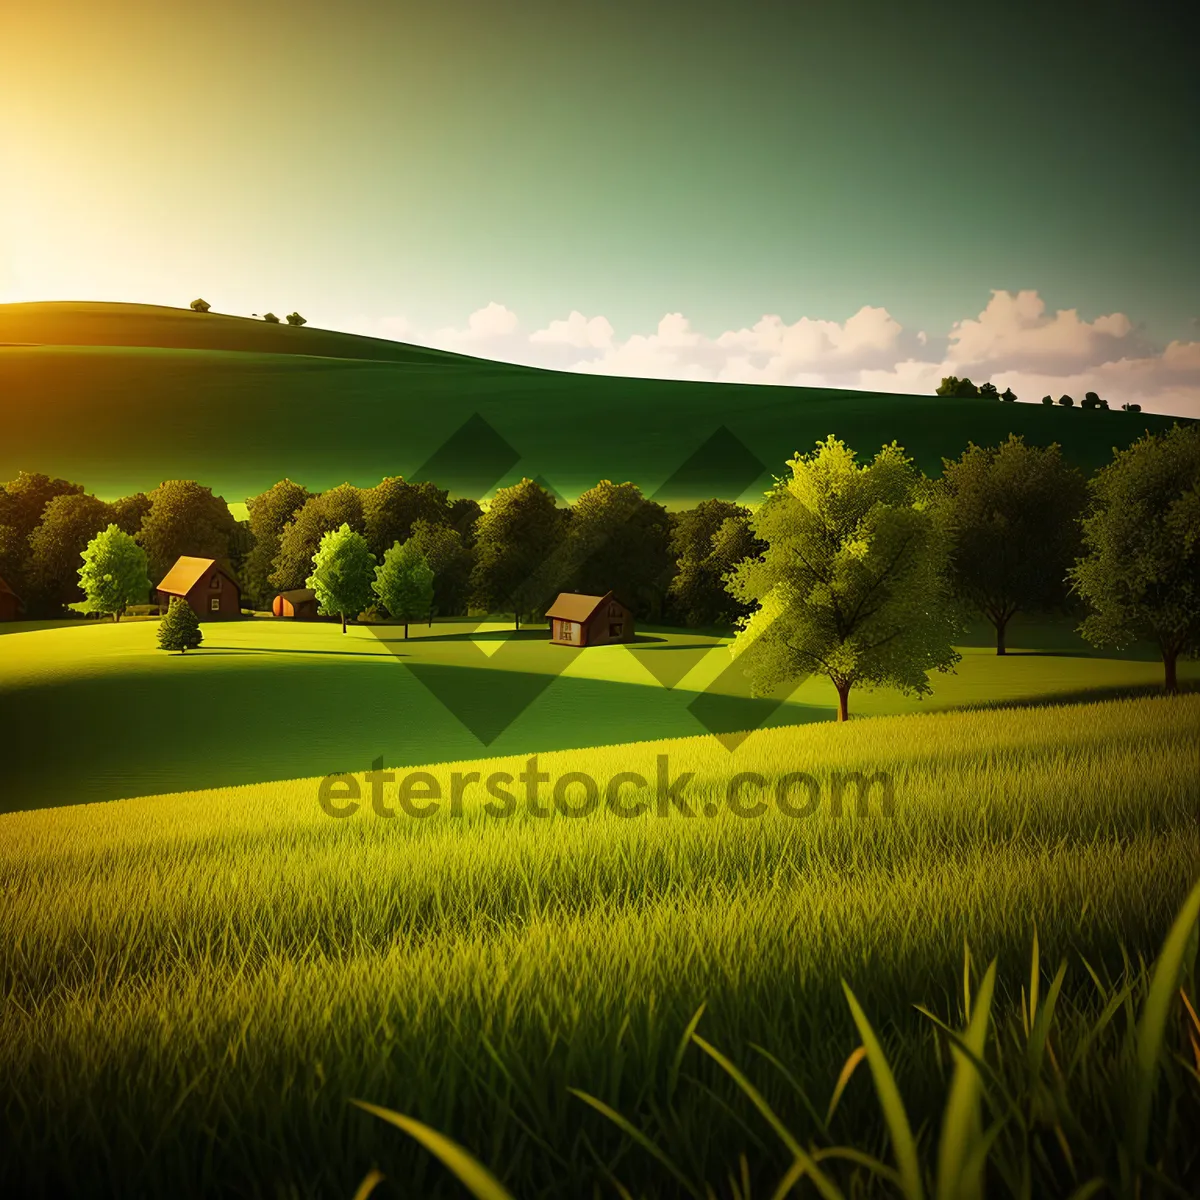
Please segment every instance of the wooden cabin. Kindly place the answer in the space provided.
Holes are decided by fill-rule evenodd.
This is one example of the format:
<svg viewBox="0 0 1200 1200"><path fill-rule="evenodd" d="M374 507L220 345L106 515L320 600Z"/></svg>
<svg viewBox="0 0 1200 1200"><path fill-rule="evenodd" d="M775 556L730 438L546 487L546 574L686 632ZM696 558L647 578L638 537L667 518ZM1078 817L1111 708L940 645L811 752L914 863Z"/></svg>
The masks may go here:
<svg viewBox="0 0 1200 1200"><path fill-rule="evenodd" d="M315 591L306 588L284 591L275 596L272 606L273 615L277 617L300 619L312 619L318 616L318 607Z"/></svg>
<svg viewBox="0 0 1200 1200"><path fill-rule="evenodd" d="M601 596L564 592L559 595L546 614L551 623L551 643L555 644L580 647L633 641L634 623L630 610L615 599L611 591Z"/></svg>
<svg viewBox="0 0 1200 1200"><path fill-rule="evenodd" d="M181 556L156 588L160 614L165 613L172 598L177 596L186 599L200 620L236 618L241 615L241 588L229 572L216 559Z"/></svg>
<svg viewBox="0 0 1200 1200"><path fill-rule="evenodd" d="M0 621L16 621L24 604L21 599L2 577L0 580Z"/></svg>

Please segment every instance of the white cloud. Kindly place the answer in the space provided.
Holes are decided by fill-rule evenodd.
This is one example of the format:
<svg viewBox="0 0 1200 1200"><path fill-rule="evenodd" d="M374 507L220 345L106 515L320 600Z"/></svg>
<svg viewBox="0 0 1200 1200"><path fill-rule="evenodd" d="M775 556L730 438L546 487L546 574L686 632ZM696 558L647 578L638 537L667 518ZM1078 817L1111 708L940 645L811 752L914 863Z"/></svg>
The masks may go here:
<svg viewBox="0 0 1200 1200"><path fill-rule="evenodd" d="M765 314L752 325L710 336L696 329L681 311L664 314L654 331L618 338L608 318L575 310L530 333L522 332L517 314L495 301L471 314L464 329L440 329L420 339L400 317L394 334L381 333L382 322L355 331L405 338L502 361L591 374L841 388L932 395L943 376L951 374L1011 387L1022 400L1037 402L1043 394L1098 392L1114 407L1125 401L1140 402L1146 410L1200 418L1200 341L1173 341L1160 350L1138 336L1128 315L1116 312L1085 321L1074 308L1049 314L1037 291L995 291L977 317L955 321L946 335L905 330L886 308L866 305L843 321L803 316L789 324L776 314Z"/></svg>
<svg viewBox="0 0 1200 1200"><path fill-rule="evenodd" d="M581 349L585 348L606 349L612 345L614 329L605 317L599 315L590 319L574 309L566 320L552 320L546 328L535 331L529 338L530 343L565 345Z"/></svg>

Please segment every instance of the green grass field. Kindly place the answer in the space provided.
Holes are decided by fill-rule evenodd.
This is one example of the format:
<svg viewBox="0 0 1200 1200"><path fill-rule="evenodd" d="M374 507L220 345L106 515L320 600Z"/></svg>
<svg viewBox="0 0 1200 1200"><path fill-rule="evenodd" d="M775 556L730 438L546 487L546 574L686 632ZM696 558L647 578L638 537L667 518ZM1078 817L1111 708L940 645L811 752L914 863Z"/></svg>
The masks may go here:
<svg viewBox="0 0 1200 1200"><path fill-rule="evenodd" d="M641 739L797 725L832 719L836 698L826 679L810 678L773 706L747 697L743 678L723 676L730 663L725 636L676 630L644 630L638 644L573 650L549 644L544 626L515 633L502 623L436 622L432 627L414 626L406 643L398 626L352 626L344 637L336 624L255 620L206 624L203 648L181 657L157 649L156 621L31 623L0 627L0 724L8 735L1 811L366 769L379 756L390 766L622 743ZM983 630L966 646L956 675L933 676L934 696L919 702L888 691L852 693L852 713L862 716L1001 703L1087 698L1160 686L1161 666L1144 647L1113 658L1090 651L1064 622L1015 624L1009 637L1015 652L997 659ZM1185 663L1181 679L1197 678L1196 664Z"/></svg>
<svg viewBox="0 0 1200 1200"><path fill-rule="evenodd" d="M370 486L386 475L416 476L424 466L440 485L465 494L527 476L543 479L569 500L602 478L633 481L674 505L714 496L756 498L795 450L806 451L832 431L864 455L896 438L927 472L938 473L943 456L957 457L970 441L995 444L1016 431L1037 445L1059 441L1068 457L1088 469L1110 461L1112 448L1171 425L1166 417L945 398L813 389L600 377L511 366L382 340L154 306L63 303L0 306L0 402L7 433L0 445L0 479L22 470L40 470L78 480L104 498L151 488L165 478L197 478L236 505L286 476L317 490L348 481ZM491 425L517 456L491 473L492 452L472 438L441 464L432 456L476 412ZM743 465L728 444L719 445L671 483L676 472L721 427L728 428L765 470Z"/></svg>
<svg viewBox="0 0 1200 1200"><path fill-rule="evenodd" d="M686 798L713 817L658 816L653 786L628 793L651 807L635 820L602 808L585 817L487 816L474 793L427 818L378 818L369 805L342 821L323 815L313 779L0 816L0 1091L9 1143L21 1149L0 1166L8 1195L345 1196L376 1166L388 1177L376 1195L462 1196L444 1169L412 1140L348 1103L356 1097L410 1114L462 1142L520 1196L685 1194L666 1166L568 1089L579 1089L619 1111L692 1181L710 1183L718 1196L769 1196L793 1159L743 1093L687 1036L688 1021L704 1005L696 1032L733 1059L803 1144L846 1145L894 1161L865 1066L852 1077L832 1120L823 1117L843 1064L859 1042L839 981L847 979L882 1038L907 1105L924 1171L933 1172L951 1059L917 1003L962 1026L964 940L974 955L973 988L994 955L999 969L991 1066L1028 1116L1028 1135L1009 1113L991 1160L1029 1171L1028 1195L1066 1194L1097 1174L1119 1177L1134 1023L1147 995L1137 958L1151 959L1200 868L1200 796L1194 767L1200 696L982 712L946 712L758 731L731 753L712 737L542 754L538 765L554 779L582 770L602 783L619 772L694 772ZM1187 1191L1200 1106L1182 1061L1168 1057L1150 1144L1151 1160ZM732 769L760 773L766 786L800 769L820 783L815 814L739 819L724 800ZM1043 1006L1060 956L1069 965L1040 1066L1027 1068L1022 1022L1035 926L1040 944ZM888 772L895 806L833 816L827 787L840 772ZM828 1158L822 1164L856 1195L880 1191L863 1166ZM49 768L45 802L72 798ZM49 667L55 678L78 673L65 649ZM518 771L522 760L490 758L477 769ZM64 644L110 631L50 630ZM1187 1054L1182 1027L1170 1021L1167 1046ZM218 671L199 655L169 669ZM442 785L470 766L432 768ZM105 677L103 654L93 654L91 678ZM358 672L402 672L383 660ZM211 756L220 741L197 727ZM4 636L4 653L30 633Z"/></svg>

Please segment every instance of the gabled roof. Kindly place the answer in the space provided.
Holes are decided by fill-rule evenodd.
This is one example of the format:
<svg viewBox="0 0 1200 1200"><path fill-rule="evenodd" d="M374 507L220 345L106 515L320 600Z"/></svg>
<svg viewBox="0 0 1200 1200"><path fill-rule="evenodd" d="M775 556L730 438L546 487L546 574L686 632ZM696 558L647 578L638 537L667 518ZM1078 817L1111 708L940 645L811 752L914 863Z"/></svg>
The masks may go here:
<svg viewBox="0 0 1200 1200"><path fill-rule="evenodd" d="M6 593L12 595L20 601L20 596L12 589L2 577L0 577L0 593Z"/></svg>
<svg viewBox="0 0 1200 1200"><path fill-rule="evenodd" d="M612 598L613 593L609 591L602 596L588 595L568 592L560 593L558 597L546 612L546 616L580 623L588 621L601 606Z"/></svg>
<svg viewBox="0 0 1200 1200"><path fill-rule="evenodd" d="M294 604L315 600L316 596L314 590L306 588L288 590L277 593L278 596Z"/></svg>
<svg viewBox="0 0 1200 1200"><path fill-rule="evenodd" d="M157 586L157 590L168 594L184 596L194 588L198 582L212 571L218 571L237 586L237 582L216 559L181 556L163 579Z"/></svg>

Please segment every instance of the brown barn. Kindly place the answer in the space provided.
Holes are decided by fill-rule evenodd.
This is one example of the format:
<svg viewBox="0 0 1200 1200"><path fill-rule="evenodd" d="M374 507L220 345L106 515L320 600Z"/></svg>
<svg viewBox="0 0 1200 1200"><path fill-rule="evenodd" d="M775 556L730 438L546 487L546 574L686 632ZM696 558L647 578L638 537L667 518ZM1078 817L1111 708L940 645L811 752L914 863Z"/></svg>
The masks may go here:
<svg viewBox="0 0 1200 1200"><path fill-rule="evenodd" d="M16 621L23 604L20 598L2 578L0 578L0 621Z"/></svg>
<svg viewBox="0 0 1200 1200"><path fill-rule="evenodd" d="M626 607L614 598L611 591L602 596L588 595L564 592L560 594L546 614L551 622L551 643L579 647L633 641L634 625L632 614Z"/></svg>
<svg viewBox="0 0 1200 1200"><path fill-rule="evenodd" d="M165 613L173 596L185 598L201 620L240 617L241 610L240 587L226 569L215 559L181 556L157 587L160 613Z"/></svg>
<svg viewBox="0 0 1200 1200"><path fill-rule="evenodd" d="M295 589L279 593L273 600L272 610L276 617L303 619L312 619L318 615L318 607L315 592L311 589Z"/></svg>

